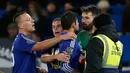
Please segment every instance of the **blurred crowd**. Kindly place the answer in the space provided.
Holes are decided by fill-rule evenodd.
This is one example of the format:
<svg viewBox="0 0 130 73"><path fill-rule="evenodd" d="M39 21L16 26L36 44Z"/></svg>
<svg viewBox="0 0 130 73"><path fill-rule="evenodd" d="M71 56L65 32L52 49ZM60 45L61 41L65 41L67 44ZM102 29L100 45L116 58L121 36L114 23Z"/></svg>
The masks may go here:
<svg viewBox="0 0 130 73"><path fill-rule="evenodd" d="M119 15L122 15L122 20L121 27L122 29L118 32L125 34L129 34L130 32L130 28L129 30L130 24L129 20L130 18L130 0L67 0L35 0L11 0L5 1L7 0L1 0L1 4L0 3L1 8L0 10L3 10L3 13L0 14L0 37L7 37L12 40L13 40L18 32L17 29L17 27L18 26L14 25L12 17L18 12L23 10L28 12L32 17L35 21L35 25L36 31L34 33L34 37L33 35L34 40L39 41L44 40L48 38L53 37L52 28L52 20L57 17L58 17L62 14L67 11L72 11L77 13L79 17L78 17L80 22L78 23L82 24L81 21L81 8L82 6L86 6L92 4L96 5L100 10L103 13L108 13L112 15L114 14L114 11L113 11L111 6L113 5L116 6L123 6L125 7L123 11L124 12ZM3 5L5 2L6 4L6 6ZM4 3L2 4L2 1ZM4 11L3 9L4 7Z"/></svg>
<svg viewBox="0 0 130 73"><path fill-rule="evenodd" d="M96 5L99 9L101 13L109 13L115 21L114 21L119 28L117 27L116 28L118 32L122 35L125 35L130 34L130 28L129 30L130 24L130 20L129 22L130 16L130 0L7 0L0 0L1 1L0 4L0 38L7 38L11 40L12 41L14 40L18 32L18 27L13 22L13 17L17 12L24 11L28 12L32 17L35 21L35 27L36 31L33 33L32 38L35 41L41 41L50 38L54 36L52 30L53 29L52 24L53 20L57 17L60 17L60 15L68 11L72 11L78 14L79 25L79 27L81 23L82 25L81 18L81 10L82 6L86 6L92 4L92 5ZM37 54L38 57L40 57L42 52L39 51ZM48 50L45 50L45 52L47 51L48 53ZM117 7L117 9L113 9Z"/></svg>

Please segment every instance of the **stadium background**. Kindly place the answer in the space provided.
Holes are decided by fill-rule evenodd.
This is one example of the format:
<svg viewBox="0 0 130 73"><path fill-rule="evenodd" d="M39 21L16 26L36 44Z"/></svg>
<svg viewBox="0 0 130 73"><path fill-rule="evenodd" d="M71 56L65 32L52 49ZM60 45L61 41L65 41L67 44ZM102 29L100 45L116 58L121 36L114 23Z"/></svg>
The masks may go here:
<svg viewBox="0 0 130 73"><path fill-rule="evenodd" d="M116 24L116 28L120 36L120 39L124 46L123 56L122 60L123 68L123 72L126 73L130 73L130 43L129 45L130 39L130 0L0 0L0 71L2 71L6 73L11 73L11 66L10 61L11 57L10 52L11 54L11 45L17 33L17 26L14 25L12 17L18 12L22 10L26 10L34 19L36 24L35 23L36 28L36 32L33 34L33 38L35 41L39 41L47 39L53 37L52 30L52 25L51 27L52 20L56 17L58 17L63 13L67 11L72 11L77 13L78 14L79 24L80 22L79 27L81 23L81 12L80 8L83 6L86 6L92 4L96 5L101 11L101 12L105 12L111 14L112 18ZM41 52L38 52L37 55L38 59L37 59L39 67L40 66L45 66L43 65L42 65L39 59ZM45 52L44 50L43 52Z"/></svg>

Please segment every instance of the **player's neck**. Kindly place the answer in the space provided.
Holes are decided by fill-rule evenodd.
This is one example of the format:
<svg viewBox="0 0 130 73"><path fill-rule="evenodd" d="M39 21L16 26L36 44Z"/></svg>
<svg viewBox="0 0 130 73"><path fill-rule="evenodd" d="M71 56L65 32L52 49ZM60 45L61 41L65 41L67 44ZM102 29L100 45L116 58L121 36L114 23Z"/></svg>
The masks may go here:
<svg viewBox="0 0 130 73"><path fill-rule="evenodd" d="M90 30L87 32L93 34L94 33L96 29L94 25L91 30Z"/></svg>
<svg viewBox="0 0 130 73"><path fill-rule="evenodd" d="M64 30L64 32L74 32L74 30L75 29L71 28L67 30Z"/></svg>
<svg viewBox="0 0 130 73"><path fill-rule="evenodd" d="M19 33L21 33L28 37L31 37L32 33L24 31L25 30L19 30Z"/></svg>

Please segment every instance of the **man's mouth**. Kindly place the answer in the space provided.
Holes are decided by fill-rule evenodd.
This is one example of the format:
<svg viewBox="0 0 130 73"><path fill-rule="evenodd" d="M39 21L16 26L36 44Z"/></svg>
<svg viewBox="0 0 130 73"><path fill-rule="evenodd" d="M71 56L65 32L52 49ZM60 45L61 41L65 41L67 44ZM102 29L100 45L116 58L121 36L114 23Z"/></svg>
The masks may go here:
<svg viewBox="0 0 130 73"><path fill-rule="evenodd" d="M88 25L83 23L81 25L82 27L86 27Z"/></svg>
<svg viewBox="0 0 130 73"><path fill-rule="evenodd" d="M35 25L32 25L32 27L35 27Z"/></svg>
<svg viewBox="0 0 130 73"><path fill-rule="evenodd" d="M55 34L59 34L59 32L55 32Z"/></svg>

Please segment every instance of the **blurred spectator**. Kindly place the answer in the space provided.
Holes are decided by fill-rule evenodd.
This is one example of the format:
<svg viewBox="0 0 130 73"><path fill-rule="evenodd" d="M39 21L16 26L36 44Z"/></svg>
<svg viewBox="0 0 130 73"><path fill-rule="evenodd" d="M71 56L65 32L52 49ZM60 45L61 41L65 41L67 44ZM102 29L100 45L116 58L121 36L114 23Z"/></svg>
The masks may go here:
<svg viewBox="0 0 130 73"><path fill-rule="evenodd" d="M4 15L1 16L0 23L0 37L7 37L8 36L7 27L9 24L13 22L12 18L16 13L18 10L17 6L14 4L10 2L7 2L6 8L6 12L2 14Z"/></svg>
<svg viewBox="0 0 130 73"><path fill-rule="evenodd" d="M35 21L35 25L36 31L39 35L41 39L46 35L46 32L45 32L47 25L47 18L46 17L42 15L42 10L38 3L34 1L30 1L28 4L27 12L30 14Z"/></svg>
<svg viewBox="0 0 130 73"><path fill-rule="evenodd" d="M42 12L42 11L38 3L34 1L30 1L28 4L28 9L27 10L28 12L36 22L39 20L38 15L39 14L43 13Z"/></svg>
<svg viewBox="0 0 130 73"><path fill-rule="evenodd" d="M81 12L80 7L75 6L74 8L73 5L73 4L69 2L66 2L64 5L65 13L67 11L71 11L77 13L79 15L81 15Z"/></svg>
<svg viewBox="0 0 130 73"><path fill-rule="evenodd" d="M52 2L48 4L47 7L47 11L51 13L55 12L56 11L56 7L55 3Z"/></svg>
<svg viewBox="0 0 130 73"><path fill-rule="evenodd" d="M46 9L46 13L45 11L44 14L45 16L54 15L58 15L58 10L56 4L53 2L49 2L47 5Z"/></svg>
<svg viewBox="0 0 130 73"><path fill-rule="evenodd" d="M16 25L12 23L10 24L9 24L7 29L8 33L8 38L12 40L14 40L18 32L17 25Z"/></svg>
<svg viewBox="0 0 130 73"><path fill-rule="evenodd" d="M123 18L122 29L122 33L125 34L130 33L130 19L129 21L130 17L130 0L126 0L126 7L124 11Z"/></svg>
<svg viewBox="0 0 130 73"><path fill-rule="evenodd" d="M6 9L7 12L9 12L15 9L16 9L16 5L10 2L7 2Z"/></svg>
<svg viewBox="0 0 130 73"><path fill-rule="evenodd" d="M66 2L64 5L64 6L65 11L71 11L73 8L72 4L70 2Z"/></svg>
<svg viewBox="0 0 130 73"><path fill-rule="evenodd" d="M27 6L29 0L7 0L14 4L18 6L23 10L24 10L28 7Z"/></svg>
<svg viewBox="0 0 130 73"><path fill-rule="evenodd" d="M99 9L101 13L111 13L110 5L108 1L106 0L100 0L97 4L97 6Z"/></svg>

